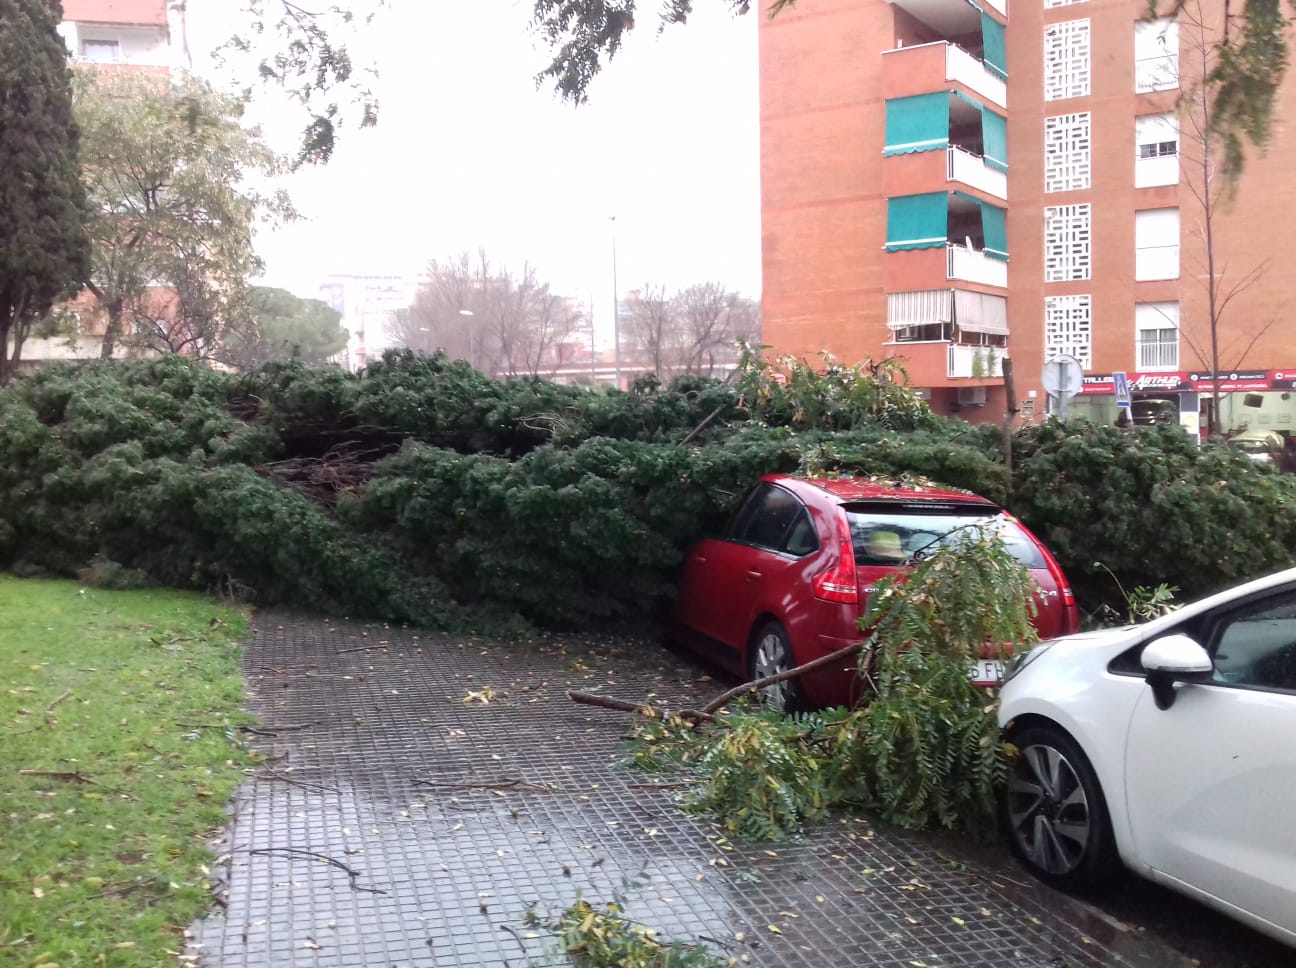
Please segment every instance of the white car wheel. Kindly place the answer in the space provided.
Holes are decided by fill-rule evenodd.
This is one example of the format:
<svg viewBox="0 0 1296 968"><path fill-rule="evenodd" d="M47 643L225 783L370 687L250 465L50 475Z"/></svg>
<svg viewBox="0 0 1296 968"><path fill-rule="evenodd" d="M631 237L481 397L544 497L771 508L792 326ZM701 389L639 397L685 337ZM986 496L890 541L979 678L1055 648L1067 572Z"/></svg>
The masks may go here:
<svg viewBox="0 0 1296 968"><path fill-rule="evenodd" d="M1014 758L1003 802L1003 815L1012 848L1024 864L1041 879L1068 888L1091 887L1110 877L1118 869L1110 821L1102 791L1088 759L1070 737L1060 729L1036 725L1009 737L1019 753Z"/></svg>

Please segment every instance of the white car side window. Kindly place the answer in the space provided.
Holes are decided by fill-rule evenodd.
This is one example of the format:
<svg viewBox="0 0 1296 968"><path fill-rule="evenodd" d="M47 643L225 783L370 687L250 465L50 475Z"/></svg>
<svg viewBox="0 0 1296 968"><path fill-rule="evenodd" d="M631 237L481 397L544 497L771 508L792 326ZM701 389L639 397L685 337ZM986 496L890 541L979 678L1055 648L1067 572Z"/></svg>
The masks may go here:
<svg viewBox="0 0 1296 968"><path fill-rule="evenodd" d="M1296 692L1296 596L1288 594L1256 604L1230 616L1218 631L1214 648L1215 680L1223 684L1247 686Z"/></svg>

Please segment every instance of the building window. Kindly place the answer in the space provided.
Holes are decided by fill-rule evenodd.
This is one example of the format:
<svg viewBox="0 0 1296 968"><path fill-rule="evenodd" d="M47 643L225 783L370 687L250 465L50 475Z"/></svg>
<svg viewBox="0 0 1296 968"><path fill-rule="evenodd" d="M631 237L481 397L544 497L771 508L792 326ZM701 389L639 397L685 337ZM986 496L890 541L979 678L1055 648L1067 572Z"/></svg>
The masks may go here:
<svg viewBox="0 0 1296 968"><path fill-rule="evenodd" d="M81 60L91 63L102 63L106 64L119 63L121 59L120 44L117 40L88 40L81 41Z"/></svg>
<svg viewBox="0 0 1296 968"><path fill-rule="evenodd" d="M1087 280L1091 277L1091 206L1087 203L1074 205L1045 207L1044 260L1046 282L1061 282Z"/></svg>
<svg viewBox="0 0 1296 968"><path fill-rule="evenodd" d="M1179 50L1178 24L1174 18L1162 18L1149 21L1137 21L1135 25L1134 46L1136 92L1146 92L1179 88L1178 68Z"/></svg>
<svg viewBox="0 0 1296 968"><path fill-rule="evenodd" d="M1179 147L1179 119L1174 113L1138 116L1135 121L1136 142L1135 183L1136 188L1178 184L1180 176Z"/></svg>
<svg viewBox="0 0 1296 968"><path fill-rule="evenodd" d="M1135 237L1136 252L1135 281L1174 279L1179 277L1180 213L1178 208L1163 208L1136 212Z"/></svg>
<svg viewBox="0 0 1296 968"><path fill-rule="evenodd" d="M1087 1L1085 0L1044 0L1044 9L1050 9Z"/></svg>
<svg viewBox="0 0 1296 968"><path fill-rule="evenodd" d="M1090 22L1087 18L1048 25L1044 31L1044 100L1050 101L1085 96L1089 95L1091 66Z"/></svg>
<svg viewBox="0 0 1296 968"><path fill-rule="evenodd" d="M1137 304L1135 308L1137 369L1141 371L1168 370L1179 370L1179 302L1162 302Z"/></svg>
<svg viewBox="0 0 1296 968"><path fill-rule="evenodd" d="M1044 175L1046 192L1081 190L1091 188L1091 113L1085 112L1044 118Z"/></svg>
<svg viewBox="0 0 1296 968"><path fill-rule="evenodd" d="M930 323L921 325L901 326L894 329L896 342L905 342L918 341L923 342L950 341L952 337L952 325L947 323Z"/></svg>
<svg viewBox="0 0 1296 968"><path fill-rule="evenodd" d="M1086 294L1045 297L1045 358L1051 359L1059 355L1072 355L1086 371L1092 367L1092 345L1091 295Z"/></svg>

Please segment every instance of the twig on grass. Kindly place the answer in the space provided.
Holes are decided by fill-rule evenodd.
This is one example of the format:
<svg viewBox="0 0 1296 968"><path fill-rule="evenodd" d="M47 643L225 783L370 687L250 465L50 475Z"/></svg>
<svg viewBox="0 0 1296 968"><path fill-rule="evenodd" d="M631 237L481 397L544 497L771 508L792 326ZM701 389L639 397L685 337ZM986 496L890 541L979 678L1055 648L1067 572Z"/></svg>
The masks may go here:
<svg viewBox="0 0 1296 968"><path fill-rule="evenodd" d="M18 776L46 777L90 784L96 784L93 780L78 771L47 771L24 769L19 769Z"/></svg>
<svg viewBox="0 0 1296 968"><path fill-rule="evenodd" d="M234 730L258 736L273 737L283 732L307 729L319 724L319 720L301 724L293 724L263 728L244 725L192 723L178 722L174 724L180 727L192 729Z"/></svg>
<svg viewBox="0 0 1296 968"><path fill-rule="evenodd" d="M51 714L56 707L72 695L72 690L67 689L47 705L44 714L45 722L49 725L53 725Z"/></svg>

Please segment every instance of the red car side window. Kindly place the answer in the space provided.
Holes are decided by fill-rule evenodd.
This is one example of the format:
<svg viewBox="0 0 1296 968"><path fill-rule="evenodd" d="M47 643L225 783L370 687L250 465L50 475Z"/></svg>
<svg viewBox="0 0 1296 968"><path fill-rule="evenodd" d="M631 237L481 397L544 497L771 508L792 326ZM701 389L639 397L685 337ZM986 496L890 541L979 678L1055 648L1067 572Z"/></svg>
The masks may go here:
<svg viewBox="0 0 1296 968"><path fill-rule="evenodd" d="M739 542L773 550L782 549L789 530L802 510L802 504L788 490L764 482L748 503L736 523L737 531L730 537Z"/></svg>

